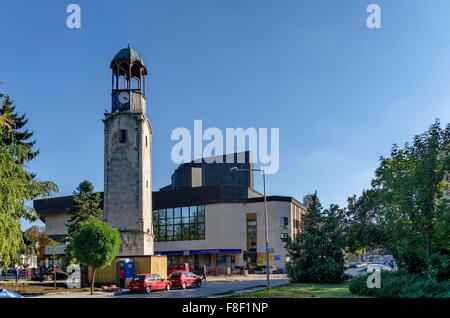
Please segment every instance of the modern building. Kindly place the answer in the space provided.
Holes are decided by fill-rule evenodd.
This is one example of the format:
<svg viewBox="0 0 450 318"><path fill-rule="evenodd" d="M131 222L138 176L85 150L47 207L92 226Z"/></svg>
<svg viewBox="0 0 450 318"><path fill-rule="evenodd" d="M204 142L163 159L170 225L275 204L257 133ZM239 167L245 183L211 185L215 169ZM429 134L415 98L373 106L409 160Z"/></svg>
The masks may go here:
<svg viewBox="0 0 450 318"><path fill-rule="evenodd" d="M181 165L172 176L172 184L153 193L153 219L155 246L156 253L169 256L169 263L188 261L193 264L215 266L244 266L248 263L254 266L265 264L265 227L264 196L253 188L251 152L245 152L245 162L238 164L239 168L246 171L233 173L229 170L237 164L225 163L224 157L221 163L210 163L212 158L207 158L200 162L192 162ZM295 236L300 231L301 217L306 211L305 206L294 198L283 196L267 196L268 212L268 234L270 266L284 269L286 260L286 252L282 238Z"/></svg>
<svg viewBox="0 0 450 318"><path fill-rule="evenodd" d="M248 264L255 266L265 264L265 235L264 196L253 188L253 172L231 173L229 168L236 165L225 163L203 163L183 163L172 175L172 183L153 193L153 211L147 213L152 215L154 247L155 254L166 255L169 263L188 262L195 266L202 265L224 267L244 266ZM294 198L286 196L267 196L268 212L268 236L270 265L284 270L286 261L286 252L282 239L284 237L293 237L299 232L302 216L306 211L306 206ZM46 232L51 238L62 242L67 231L65 226L72 203L72 196L38 200L33 203L42 221L46 223ZM246 162L238 165L243 169L251 167L249 152L245 154Z"/></svg>
<svg viewBox="0 0 450 318"><path fill-rule="evenodd" d="M112 107L103 120L105 127L105 153L103 206L104 210L103 220L120 232L122 240L119 256L144 256L156 254L167 256L169 263L187 261L194 265L225 267L266 264L264 196L254 189L254 182L252 153L247 152L200 159L180 165L172 175L170 184L152 193L152 130L146 114L145 77L147 70L140 55L129 47L121 50L114 57L110 65L112 72ZM270 265L284 270L287 255L281 238L293 237L299 232L302 216L306 210L304 205L292 197L270 195L267 199L268 211L268 236ZM73 204L72 196L35 200L33 204L41 219L46 225L46 234L62 245L47 251L48 255L63 254L69 214ZM233 173L229 170L237 166L241 171Z"/></svg>

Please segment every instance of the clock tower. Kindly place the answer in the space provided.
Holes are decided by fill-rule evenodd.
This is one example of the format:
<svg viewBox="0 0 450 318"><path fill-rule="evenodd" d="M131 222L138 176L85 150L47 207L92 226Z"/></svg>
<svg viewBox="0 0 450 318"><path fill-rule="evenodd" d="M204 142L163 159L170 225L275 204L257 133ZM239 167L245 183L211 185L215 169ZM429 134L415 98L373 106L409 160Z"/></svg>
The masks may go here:
<svg viewBox="0 0 450 318"><path fill-rule="evenodd" d="M119 230L122 241L121 248L118 255L123 256L153 255L152 210L152 185L151 165L152 143L152 131L150 123L146 115L145 78L147 70L139 53L129 46L117 52L110 65L112 72L112 103L111 112L105 113L104 124L105 143L104 158L104 219L111 226Z"/></svg>

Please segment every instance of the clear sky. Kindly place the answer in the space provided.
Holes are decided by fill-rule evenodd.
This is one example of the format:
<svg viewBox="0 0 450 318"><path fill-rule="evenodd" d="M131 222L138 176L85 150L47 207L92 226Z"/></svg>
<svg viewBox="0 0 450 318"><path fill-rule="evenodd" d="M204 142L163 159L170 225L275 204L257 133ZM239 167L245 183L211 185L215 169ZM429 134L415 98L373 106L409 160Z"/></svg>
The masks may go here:
<svg viewBox="0 0 450 318"><path fill-rule="evenodd" d="M168 184L176 164L171 162L170 151L175 142L170 140L171 131L178 126L193 129L194 119L202 119L204 127L233 127L280 128L280 171L268 177L268 194L301 197L317 189L322 202L344 205L348 196L368 188L380 155L387 155L393 143L401 144L422 132L438 117L444 124L450 120L450 1L374 0L327 0L166 0L126 1L96 0L46 1L0 0L0 90L15 99L18 110L29 115L29 127L34 131L41 154L30 165L41 179L55 181L62 192L56 195L69 195L83 179L90 179L99 191L103 190L103 114L110 106L111 77L109 64L115 53L129 42L142 55L150 74L147 83L148 110L153 129L153 188L157 189ZM366 28L366 7L371 3L380 4L382 11L382 28L374 30ZM68 29L66 8L72 2L81 6L81 29ZM256 188L261 190L261 178L256 176Z"/></svg>

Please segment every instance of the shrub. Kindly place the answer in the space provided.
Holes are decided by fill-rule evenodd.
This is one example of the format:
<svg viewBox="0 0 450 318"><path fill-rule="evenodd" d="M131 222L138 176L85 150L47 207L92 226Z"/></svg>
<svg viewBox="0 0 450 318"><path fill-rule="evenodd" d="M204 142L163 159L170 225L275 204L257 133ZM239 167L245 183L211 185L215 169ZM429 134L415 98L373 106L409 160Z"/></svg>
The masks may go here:
<svg viewBox="0 0 450 318"><path fill-rule="evenodd" d="M350 280L349 289L352 294L364 295L369 296L373 296L372 289L368 289L366 285L366 282L368 275L363 275L361 276L357 276Z"/></svg>
<svg viewBox="0 0 450 318"><path fill-rule="evenodd" d="M417 274L409 274L405 272L393 272L381 271L381 288L368 288L366 281L369 274L353 278L350 282L349 287L350 292L354 294L384 298L421 298L450 297L450 282L438 282L433 279L428 279L425 275Z"/></svg>
<svg viewBox="0 0 450 318"><path fill-rule="evenodd" d="M450 256L440 253L433 253L429 259L430 268L433 275L437 281L442 282L448 282L450 279L450 264L449 260Z"/></svg>
<svg viewBox="0 0 450 318"><path fill-rule="evenodd" d="M399 297L404 298L450 298L450 283L448 282L441 283L434 280L421 280L412 284L408 284L403 286Z"/></svg>

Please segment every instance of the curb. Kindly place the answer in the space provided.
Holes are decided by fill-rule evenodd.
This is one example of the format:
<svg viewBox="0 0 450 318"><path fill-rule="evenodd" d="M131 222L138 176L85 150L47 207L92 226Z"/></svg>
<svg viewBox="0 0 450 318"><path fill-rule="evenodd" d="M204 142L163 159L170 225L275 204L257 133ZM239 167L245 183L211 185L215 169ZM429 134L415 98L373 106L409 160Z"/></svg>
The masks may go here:
<svg viewBox="0 0 450 318"><path fill-rule="evenodd" d="M114 292L113 293L114 296L118 296L128 294L130 293L130 290L129 289L125 289L120 291ZM107 293L109 292L104 292Z"/></svg>
<svg viewBox="0 0 450 318"><path fill-rule="evenodd" d="M205 297L208 298L224 298L235 295L242 295L247 293L252 292L263 290L267 289L266 288L265 286L252 286L254 287L244 288L246 289L231 290L226 292L226 294L216 295L212 295Z"/></svg>

